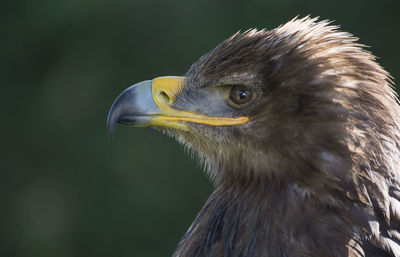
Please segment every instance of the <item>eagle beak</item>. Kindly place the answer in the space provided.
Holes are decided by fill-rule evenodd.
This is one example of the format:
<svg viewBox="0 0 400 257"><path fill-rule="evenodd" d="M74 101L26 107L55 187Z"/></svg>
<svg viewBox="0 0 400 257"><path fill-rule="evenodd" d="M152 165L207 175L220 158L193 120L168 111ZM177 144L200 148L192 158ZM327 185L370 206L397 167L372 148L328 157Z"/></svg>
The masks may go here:
<svg viewBox="0 0 400 257"><path fill-rule="evenodd" d="M171 105L175 100L182 88L185 77L167 76L165 77L159 77L152 80L143 81L132 86L123 91L117 98L110 109L107 120L107 126L110 138L113 138L114 128L117 123L131 125L140 127L155 126L169 127L182 130L189 130L187 122L199 123L212 126L221 126L236 125L245 123L249 120L248 117L229 118L225 117L212 117L197 113L172 108Z"/></svg>

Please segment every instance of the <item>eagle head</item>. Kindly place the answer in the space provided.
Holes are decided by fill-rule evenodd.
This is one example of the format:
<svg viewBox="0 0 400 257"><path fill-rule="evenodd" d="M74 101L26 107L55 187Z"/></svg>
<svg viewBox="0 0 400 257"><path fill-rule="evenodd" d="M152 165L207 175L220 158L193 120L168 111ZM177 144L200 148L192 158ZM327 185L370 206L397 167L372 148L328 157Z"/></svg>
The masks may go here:
<svg viewBox="0 0 400 257"><path fill-rule="evenodd" d="M178 246L174 256L400 256L399 235L400 207L399 175L400 162L399 155L400 110L388 74L375 61L375 57L364 49L351 34L342 31L328 22L307 17L302 19L295 19L273 30L250 30L233 35L194 63L183 77L160 77L133 85L120 94L112 106L108 118L108 126L111 137L116 123L153 127L174 137L197 155L215 184L216 189Z"/></svg>

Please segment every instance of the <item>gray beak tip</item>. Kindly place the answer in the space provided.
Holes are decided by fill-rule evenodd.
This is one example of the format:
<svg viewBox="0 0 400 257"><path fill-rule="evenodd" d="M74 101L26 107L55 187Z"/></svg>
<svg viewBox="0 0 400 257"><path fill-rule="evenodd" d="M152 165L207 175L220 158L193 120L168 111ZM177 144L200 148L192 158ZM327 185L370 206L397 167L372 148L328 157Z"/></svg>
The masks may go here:
<svg viewBox="0 0 400 257"><path fill-rule="evenodd" d="M154 102L152 96L152 80L148 80L136 84L124 90L116 99L112 105L108 114L107 121L107 125L108 135L111 140L113 139L115 127L117 123L125 124L129 125L140 124L141 121L136 116L144 116L153 114L159 112L158 108Z"/></svg>
<svg viewBox="0 0 400 257"><path fill-rule="evenodd" d="M120 103L119 98L121 97L118 97L114 102L111 107L108 114L107 119L107 125L108 135L111 140L114 138L114 133L116 124L118 123L120 118L121 114L123 111L120 107Z"/></svg>
<svg viewBox="0 0 400 257"><path fill-rule="evenodd" d="M115 126L117 122L115 119L115 117L109 117L112 116L112 109L113 109L112 107L108 115L107 120L107 125L108 135L111 141L112 139L113 141Z"/></svg>

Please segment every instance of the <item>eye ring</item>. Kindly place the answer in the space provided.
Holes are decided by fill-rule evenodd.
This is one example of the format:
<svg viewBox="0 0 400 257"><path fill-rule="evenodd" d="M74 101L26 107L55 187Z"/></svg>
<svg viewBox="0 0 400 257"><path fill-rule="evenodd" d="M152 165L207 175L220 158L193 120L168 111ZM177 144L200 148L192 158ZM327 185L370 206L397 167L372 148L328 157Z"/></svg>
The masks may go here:
<svg viewBox="0 0 400 257"><path fill-rule="evenodd" d="M252 100L254 95L253 91L252 91L245 87L240 85L236 85L238 86L233 86L230 90L229 97L232 102L236 105L243 105L248 103Z"/></svg>

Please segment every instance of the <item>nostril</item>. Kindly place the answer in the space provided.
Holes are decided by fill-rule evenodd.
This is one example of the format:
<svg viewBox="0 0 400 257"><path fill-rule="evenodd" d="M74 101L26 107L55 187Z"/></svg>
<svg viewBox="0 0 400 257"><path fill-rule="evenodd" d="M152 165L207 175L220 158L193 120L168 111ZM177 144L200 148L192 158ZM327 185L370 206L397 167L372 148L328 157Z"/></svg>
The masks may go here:
<svg viewBox="0 0 400 257"><path fill-rule="evenodd" d="M170 98L164 91L160 91L159 93L158 91L158 98L161 103L168 104L170 103Z"/></svg>

